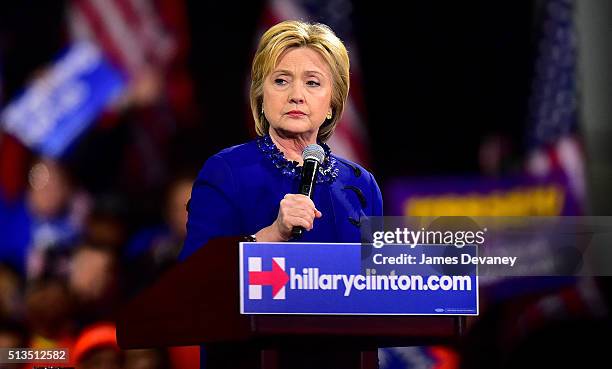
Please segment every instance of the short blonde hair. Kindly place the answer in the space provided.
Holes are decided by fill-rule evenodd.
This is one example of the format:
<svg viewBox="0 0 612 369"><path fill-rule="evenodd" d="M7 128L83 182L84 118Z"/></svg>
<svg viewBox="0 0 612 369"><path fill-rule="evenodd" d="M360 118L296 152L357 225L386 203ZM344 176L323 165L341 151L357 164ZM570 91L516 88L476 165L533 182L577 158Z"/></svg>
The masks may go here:
<svg viewBox="0 0 612 369"><path fill-rule="evenodd" d="M332 117L321 126L318 133L318 140L325 142L331 137L338 122L342 115L349 91L350 79L349 73L350 65L348 53L343 43L327 25L316 23L307 23L293 20L279 23L272 27L263 34L253 60L251 77L250 98L250 103L257 134L261 136L268 134L270 125L262 112L263 98L263 87L265 79L275 68L281 55L290 48L299 47L308 47L318 52L324 59L330 68L333 80L331 101Z"/></svg>

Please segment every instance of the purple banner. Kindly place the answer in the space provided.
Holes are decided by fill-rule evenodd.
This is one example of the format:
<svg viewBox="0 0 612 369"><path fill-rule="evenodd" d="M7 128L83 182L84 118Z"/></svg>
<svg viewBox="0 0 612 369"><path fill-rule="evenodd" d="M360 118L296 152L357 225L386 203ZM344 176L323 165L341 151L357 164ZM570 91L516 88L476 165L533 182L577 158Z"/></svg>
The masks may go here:
<svg viewBox="0 0 612 369"><path fill-rule="evenodd" d="M563 175L555 175L544 178L538 178L526 176L492 179L475 177L469 178L456 177L411 179L396 179L389 182L384 191L385 215L390 216L541 216L582 215L579 205L569 189L567 181Z"/></svg>

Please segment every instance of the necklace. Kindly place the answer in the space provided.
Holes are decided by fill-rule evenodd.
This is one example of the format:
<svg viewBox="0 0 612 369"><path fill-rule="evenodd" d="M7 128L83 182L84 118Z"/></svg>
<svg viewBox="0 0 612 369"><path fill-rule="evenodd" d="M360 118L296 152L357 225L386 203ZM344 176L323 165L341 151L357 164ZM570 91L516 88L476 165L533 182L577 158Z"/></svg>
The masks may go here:
<svg viewBox="0 0 612 369"><path fill-rule="evenodd" d="M257 145L260 150L270 160L274 166L280 170L282 174L290 178L299 178L301 174L301 168L296 161L290 161L286 159L284 155L276 146L272 141L269 135L265 135L257 138ZM334 182L338 175L339 170L336 167L336 160L331 154L331 150L327 144L320 142L317 143L324 149L325 157L322 164L319 166L316 178L316 183L330 183Z"/></svg>

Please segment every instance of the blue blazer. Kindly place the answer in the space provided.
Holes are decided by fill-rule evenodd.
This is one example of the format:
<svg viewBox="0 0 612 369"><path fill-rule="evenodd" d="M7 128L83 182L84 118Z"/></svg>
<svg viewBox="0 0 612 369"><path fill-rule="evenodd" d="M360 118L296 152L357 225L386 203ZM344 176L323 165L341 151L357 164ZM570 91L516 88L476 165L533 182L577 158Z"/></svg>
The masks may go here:
<svg viewBox="0 0 612 369"><path fill-rule="evenodd" d="M251 235L273 223L277 216L281 199L288 193L297 193L301 168L294 162L288 162L267 135L244 144L225 149L207 160L194 183L188 209L187 235L180 257L182 261L213 237ZM321 144L326 152L326 158L319 171L312 198L315 205L322 213L322 217L315 220L313 229L304 233L300 241L307 242L360 242L360 232L366 216L382 216L382 198L380 190L372 174L357 164L332 154L326 144Z"/></svg>

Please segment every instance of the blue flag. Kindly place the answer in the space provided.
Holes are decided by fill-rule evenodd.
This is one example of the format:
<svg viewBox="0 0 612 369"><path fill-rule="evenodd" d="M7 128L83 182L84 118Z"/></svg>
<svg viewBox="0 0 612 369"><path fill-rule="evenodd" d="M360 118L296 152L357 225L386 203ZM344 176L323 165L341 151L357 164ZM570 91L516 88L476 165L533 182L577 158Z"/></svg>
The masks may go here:
<svg viewBox="0 0 612 369"><path fill-rule="evenodd" d="M0 115L1 127L7 132L15 136L26 146L43 155L56 158L62 156L70 145L90 126L108 104L119 95L126 85L124 78L114 67L105 60L103 54L93 45L86 43L77 43L68 48L43 74L28 85L23 93L7 105Z"/></svg>

